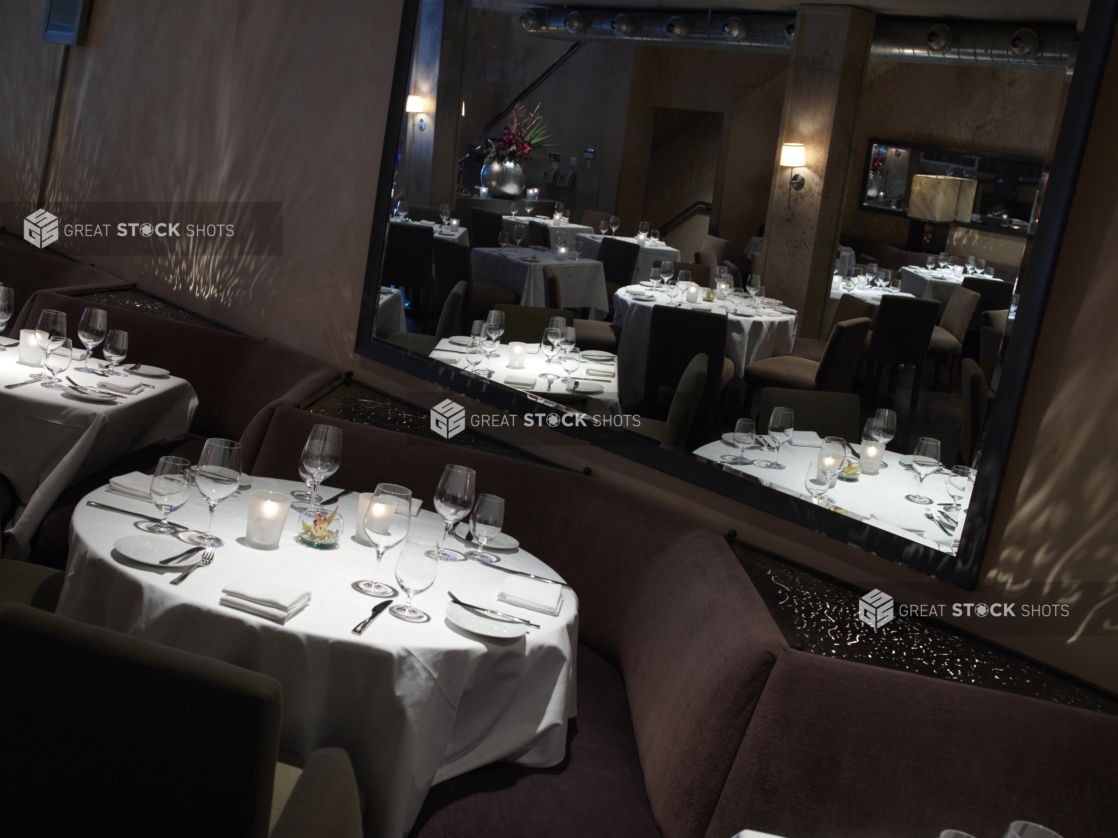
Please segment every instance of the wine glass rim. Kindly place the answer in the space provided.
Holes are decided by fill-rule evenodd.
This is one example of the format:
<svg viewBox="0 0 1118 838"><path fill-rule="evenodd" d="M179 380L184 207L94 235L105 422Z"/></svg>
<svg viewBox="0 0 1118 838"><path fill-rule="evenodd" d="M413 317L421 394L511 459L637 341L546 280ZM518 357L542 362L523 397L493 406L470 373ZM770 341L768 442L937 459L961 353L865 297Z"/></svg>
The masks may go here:
<svg viewBox="0 0 1118 838"><path fill-rule="evenodd" d="M483 493L478 495L478 501L486 500L496 502L505 503L505 500L501 497L493 494L487 493Z"/></svg>
<svg viewBox="0 0 1118 838"><path fill-rule="evenodd" d="M470 474L476 474L475 470L472 468L460 465L452 464L447 464L444 471L449 471Z"/></svg>
<svg viewBox="0 0 1118 838"><path fill-rule="evenodd" d="M377 485L373 493L374 497L380 496L405 497L412 497L411 490L398 484L382 483Z"/></svg>
<svg viewBox="0 0 1118 838"><path fill-rule="evenodd" d="M205 446L210 446L211 444L215 447L228 448L233 449L242 447L239 442L227 439L219 438L211 438L206 440Z"/></svg>
<svg viewBox="0 0 1118 838"><path fill-rule="evenodd" d="M166 463L170 465L175 465L188 467L192 465L190 461L184 458L171 455L167 455L160 458L157 465L160 464Z"/></svg>

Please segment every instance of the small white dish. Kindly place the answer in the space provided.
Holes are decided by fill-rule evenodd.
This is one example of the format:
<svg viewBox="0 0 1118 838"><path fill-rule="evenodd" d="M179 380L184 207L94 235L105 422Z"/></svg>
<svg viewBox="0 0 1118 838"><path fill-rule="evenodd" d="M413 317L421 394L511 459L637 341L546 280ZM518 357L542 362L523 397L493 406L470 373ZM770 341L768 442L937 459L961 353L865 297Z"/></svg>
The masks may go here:
<svg viewBox="0 0 1118 838"><path fill-rule="evenodd" d="M123 369L129 373L145 377L167 377L171 374L168 370L153 366L147 365L142 365L137 369L132 369L131 366L124 366Z"/></svg>
<svg viewBox="0 0 1118 838"><path fill-rule="evenodd" d="M639 281L639 285L648 288L653 288L657 287L649 280Z"/></svg>
<svg viewBox="0 0 1118 838"><path fill-rule="evenodd" d="M105 404L117 404L117 397L109 392L95 392L86 388L79 388L72 386L67 386L63 391L75 399L94 403Z"/></svg>
<svg viewBox="0 0 1118 838"><path fill-rule="evenodd" d="M129 560L142 564L173 569L189 567L200 562L202 554L201 550L168 565L160 565L160 562L190 549L189 545L175 538L157 535L135 535L120 538L114 544L114 549Z"/></svg>
<svg viewBox="0 0 1118 838"><path fill-rule="evenodd" d="M489 541L485 546L485 550L504 550L511 551L519 548L519 544L518 540L507 534L502 532ZM455 534L460 540L465 541L466 537L470 530L467 522L464 521L459 523L455 530ZM470 543L477 550L477 542L471 541Z"/></svg>
<svg viewBox="0 0 1118 838"><path fill-rule="evenodd" d="M634 292L630 292L629 296L632 300L639 301L655 301L655 297L653 295L641 293Z"/></svg>
<svg viewBox="0 0 1118 838"><path fill-rule="evenodd" d="M504 639L518 638L524 635L528 627L524 624L502 620L498 618L489 618L451 602L446 607L446 619L463 630L483 636Z"/></svg>

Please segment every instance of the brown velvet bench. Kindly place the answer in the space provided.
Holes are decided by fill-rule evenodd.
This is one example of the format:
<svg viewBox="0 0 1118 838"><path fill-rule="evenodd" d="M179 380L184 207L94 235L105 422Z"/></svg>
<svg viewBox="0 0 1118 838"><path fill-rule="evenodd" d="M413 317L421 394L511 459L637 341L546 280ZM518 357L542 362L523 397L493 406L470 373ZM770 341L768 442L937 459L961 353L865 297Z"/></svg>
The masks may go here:
<svg viewBox="0 0 1118 838"><path fill-rule="evenodd" d="M1029 818L1076 838L1111 835L1118 813L1118 718L975 687L790 650L734 554L721 537L676 514L585 476L285 408L275 410L252 473L296 480L299 452L313 424L328 423L344 428L344 462L330 482L341 488L369 491L379 482L401 483L429 506L444 465L455 462L478 470L478 489L508 500L506 529L569 581L579 597L578 715L569 725L567 759L550 770L495 763L432 787L412 833L415 838L642 836L727 838L745 827L792 838L934 835L946 827L998 837L1013 819Z"/></svg>
<svg viewBox="0 0 1118 838"><path fill-rule="evenodd" d="M68 547L69 522L74 505L89 491L108 482L110 477L133 471L151 471L163 455L178 455L197 463L206 437L220 437L241 441L244 470L250 470L273 411L279 406L295 404L331 382L339 371L308 357L274 343L196 325L181 323L130 309L97 304L108 313L108 327L128 331L130 358L167 369L190 382L200 400L186 440L148 447L127 456L108 469L87 478L66 491L45 518L31 548L32 561L50 566L64 568ZM66 312L71 334L75 334L81 315L89 301L48 292L38 292L28 313L29 323L45 308Z"/></svg>

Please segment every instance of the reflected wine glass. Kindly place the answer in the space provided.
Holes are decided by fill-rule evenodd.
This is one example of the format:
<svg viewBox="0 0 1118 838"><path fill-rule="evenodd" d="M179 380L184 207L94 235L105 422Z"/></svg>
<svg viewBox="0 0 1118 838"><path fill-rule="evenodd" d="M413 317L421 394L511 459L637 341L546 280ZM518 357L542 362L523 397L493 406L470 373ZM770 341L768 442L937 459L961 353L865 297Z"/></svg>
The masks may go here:
<svg viewBox="0 0 1118 838"><path fill-rule="evenodd" d="M784 443L791 439L794 428L794 415L792 409L784 407L775 407L769 420L768 435L776 446L774 460L755 460L753 464L764 468L782 470L786 467L779 462L780 451Z"/></svg>
<svg viewBox="0 0 1118 838"><path fill-rule="evenodd" d="M753 444L755 435L755 422L750 418L740 418L736 421L732 439L738 453L737 455L722 455L722 462L738 465L750 465L752 461L746 458L744 453L747 448Z"/></svg>
<svg viewBox="0 0 1118 838"><path fill-rule="evenodd" d="M659 242L660 236L660 231L655 229L650 231L649 238L654 242Z"/></svg>
<svg viewBox="0 0 1118 838"><path fill-rule="evenodd" d="M52 390L64 390L65 386L59 381L59 375L69 368L72 358L72 341L67 338L59 338L51 337L44 355L43 365L50 377L41 381L41 386Z"/></svg>
<svg viewBox="0 0 1118 838"><path fill-rule="evenodd" d="M604 219L599 222L599 229L600 233L603 237L607 234L609 227L608 221Z"/></svg>
<svg viewBox="0 0 1118 838"><path fill-rule="evenodd" d="M616 232L620 225L620 220L618 216L612 215L609 220L609 225L611 233L616 237Z"/></svg>
<svg viewBox="0 0 1118 838"><path fill-rule="evenodd" d="M382 598L393 597L399 593L396 589L379 581L382 559L387 550L403 541L410 534L412 494L409 489L395 484L383 483L377 485L363 519L360 523L367 537L376 550L376 562L373 579L355 582L354 587L367 595Z"/></svg>
<svg viewBox="0 0 1118 838"><path fill-rule="evenodd" d="M516 243L516 252L519 253L522 241L525 237L525 226L522 224L515 224L513 230L513 238Z"/></svg>
<svg viewBox="0 0 1118 838"><path fill-rule="evenodd" d="M505 250L509 242L509 236L507 231L501 230L498 234L498 243L502 252Z"/></svg>
<svg viewBox="0 0 1118 838"><path fill-rule="evenodd" d="M463 352L463 358L469 371L473 373L478 374L482 364L487 362L488 356L487 352L483 349L479 347L472 347Z"/></svg>
<svg viewBox="0 0 1118 838"><path fill-rule="evenodd" d="M830 481L828 476L825 475L821 476L819 466L817 462L810 462L807 466L805 474L805 488L813 501L819 503L828 490Z"/></svg>
<svg viewBox="0 0 1118 838"><path fill-rule="evenodd" d="M505 508L505 502L503 498L490 494L480 494L470 520L470 532L479 549L465 553L468 558L487 563L498 563L501 559L484 553L485 545L500 533L503 527Z"/></svg>
<svg viewBox="0 0 1118 838"><path fill-rule="evenodd" d="M293 504L292 508L298 510L305 509L308 504L318 504L322 501L321 497L308 491L293 490L289 493L298 503ZM313 478L305 469L300 458L298 469L299 476L307 486L308 490L312 489L313 483Z"/></svg>
<svg viewBox="0 0 1118 838"><path fill-rule="evenodd" d="M646 221L641 221L638 227L638 232L643 235L647 237L650 231L650 224Z"/></svg>
<svg viewBox="0 0 1118 838"><path fill-rule="evenodd" d="M496 343L499 343L499 339L503 334L505 330L505 313L499 310L493 309L488 312L485 327L485 332L488 337ZM489 357L499 357L498 352L494 351L489 354Z"/></svg>
<svg viewBox="0 0 1118 838"><path fill-rule="evenodd" d="M45 353L49 347L51 338L65 338L67 330L67 321L65 312L47 309L41 312L36 326L35 341L39 348ZM30 377L37 379L46 379L50 377L43 362L43 372Z"/></svg>
<svg viewBox="0 0 1118 838"><path fill-rule="evenodd" d="M441 204L439 210L440 218L444 227L449 224L451 216L451 209L449 205L445 204Z"/></svg>
<svg viewBox="0 0 1118 838"><path fill-rule="evenodd" d="M458 465L447 465L440 479L434 498L435 509L444 519L445 529L437 551L432 557L445 561L455 562L465 560L464 556L459 552L446 550L445 543L455 525L469 514L473 506L476 489L476 473L473 469Z"/></svg>
<svg viewBox="0 0 1118 838"><path fill-rule="evenodd" d="M934 256L929 255L926 260L926 268L930 271L934 270L936 261Z"/></svg>
<svg viewBox="0 0 1118 838"><path fill-rule="evenodd" d="M841 438L833 436L828 436L824 440L817 457L817 463L819 470L828 478L828 483L845 467L846 442Z"/></svg>
<svg viewBox="0 0 1118 838"><path fill-rule="evenodd" d="M239 487L241 471L241 445L233 440L213 438L206 441L195 475L195 484L206 501L209 511L209 517L206 531L202 533L191 533L183 538L196 546L211 547L220 547L225 544L222 540L212 534L214 514L219 503L234 493Z"/></svg>
<svg viewBox="0 0 1118 838"><path fill-rule="evenodd" d="M975 470L965 466L955 466L947 479L947 492L954 502L953 509L958 512L963 512L962 501L974 483L975 475Z"/></svg>
<svg viewBox="0 0 1118 838"><path fill-rule="evenodd" d="M88 373L93 371L88 363L91 359L93 350L104 341L107 333L107 311L93 308L86 308L83 313L78 328L79 339L86 349L85 366L75 370Z"/></svg>
<svg viewBox="0 0 1118 838"><path fill-rule="evenodd" d="M412 602L415 595L423 592L433 585L438 571L438 564L435 548L436 540L428 536L411 533L396 564L395 575L400 588L409 596L406 604L395 604L389 608L389 613L401 620L409 622L426 622L430 620L429 615L413 606Z"/></svg>
<svg viewBox="0 0 1118 838"><path fill-rule="evenodd" d="M562 354L560 362L561 367L567 376L562 379L562 382L572 386L578 384L571 376L578 370L581 365L581 358L580 353L573 351Z"/></svg>
<svg viewBox="0 0 1118 838"><path fill-rule="evenodd" d="M922 436L918 442L914 450L912 458L912 466L918 477L918 482L922 485L927 476L937 470L940 466L941 445L939 440ZM918 504L927 505L933 503L932 499L920 494L906 495L906 499Z"/></svg>
<svg viewBox="0 0 1118 838"><path fill-rule="evenodd" d="M400 200L397 204L397 216L402 221L407 221L407 218L410 207L407 201Z"/></svg>
<svg viewBox="0 0 1118 838"><path fill-rule="evenodd" d="M141 524L139 528L151 533L177 535L182 529L168 523L168 516L187 502L192 482L189 475L190 463L187 459L171 456L164 456L159 459L150 487L150 496L153 503L162 514L161 521Z"/></svg>
<svg viewBox="0 0 1118 838"><path fill-rule="evenodd" d="M117 368L127 355L129 344L128 332L121 330L109 330L102 350L104 358L110 363L108 374L114 376L127 377L126 373L120 372Z"/></svg>

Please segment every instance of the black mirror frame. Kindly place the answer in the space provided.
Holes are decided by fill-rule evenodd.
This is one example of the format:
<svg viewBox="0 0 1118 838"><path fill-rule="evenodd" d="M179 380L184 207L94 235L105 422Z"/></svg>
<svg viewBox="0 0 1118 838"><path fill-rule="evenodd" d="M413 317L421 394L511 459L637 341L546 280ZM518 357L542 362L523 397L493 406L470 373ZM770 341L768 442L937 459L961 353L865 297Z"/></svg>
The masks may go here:
<svg viewBox="0 0 1118 838"><path fill-rule="evenodd" d="M976 590L984 557L1059 255L1118 13L1118 0L1091 0L1044 198L1044 210L1036 231L1011 340L1004 360L998 394L986 419L986 445L959 547L954 556L761 485L759 481L694 457L667 451L629 432L603 427L559 427L554 430L696 485L967 590ZM387 190L380 188L376 197L355 352L436 385L516 415L550 411L518 391L474 377L371 336L379 297L381 265L391 200ZM420 0L405 0L390 98L378 185L391 184L404 112L413 43Z"/></svg>

